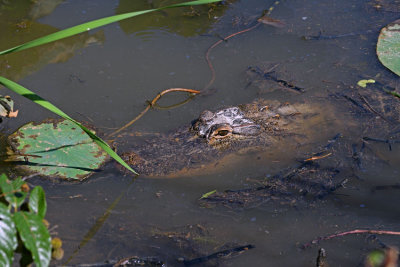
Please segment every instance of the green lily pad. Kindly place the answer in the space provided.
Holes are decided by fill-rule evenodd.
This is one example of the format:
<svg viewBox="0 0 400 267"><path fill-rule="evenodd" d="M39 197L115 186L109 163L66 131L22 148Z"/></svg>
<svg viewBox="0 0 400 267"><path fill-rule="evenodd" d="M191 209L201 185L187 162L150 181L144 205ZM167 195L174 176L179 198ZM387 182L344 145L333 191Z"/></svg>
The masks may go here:
<svg viewBox="0 0 400 267"><path fill-rule="evenodd" d="M395 73L400 76L400 19L391 23L382 29L379 36L377 46L377 54L379 59L383 65Z"/></svg>
<svg viewBox="0 0 400 267"><path fill-rule="evenodd" d="M83 180L99 169L107 159L107 154L80 128L73 123L67 120L48 120L41 123L32 122L25 125L9 136L9 142L12 148L13 152L9 151L10 157L12 161L16 161L21 168L30 174L38 174L52 178L56 177Z"/></svg>

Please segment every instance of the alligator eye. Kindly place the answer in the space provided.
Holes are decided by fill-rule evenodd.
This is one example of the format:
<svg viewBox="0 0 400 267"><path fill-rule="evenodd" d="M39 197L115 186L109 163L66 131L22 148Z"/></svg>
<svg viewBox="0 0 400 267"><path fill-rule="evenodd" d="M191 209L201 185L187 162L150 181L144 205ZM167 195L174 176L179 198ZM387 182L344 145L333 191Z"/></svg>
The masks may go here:
<svg viewBox="0 0 400 267"><path fill-rule="evenodd" d="M222 136L222 137L227 135L231 132L227 130L220 130L215 134L214 135Z"/></svg>
<svg viewBox="0 0 400 267"><path fill-rule="evenodd" d="M228 125L221 125L223 126L214 127L217 129L213 129L208 137L208 139L215 139L224 138L232 134L232 127L231 127Z"/></svg>

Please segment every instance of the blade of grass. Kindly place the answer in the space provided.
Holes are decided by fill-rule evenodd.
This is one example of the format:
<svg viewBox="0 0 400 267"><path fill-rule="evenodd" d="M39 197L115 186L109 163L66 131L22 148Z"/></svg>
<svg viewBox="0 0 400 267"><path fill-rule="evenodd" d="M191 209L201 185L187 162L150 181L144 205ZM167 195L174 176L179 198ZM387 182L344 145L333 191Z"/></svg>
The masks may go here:
<svg viewBox="0 0 400 267"><path fill-rule="evenodd" d="M130 171L137 175L139 174L136 172L116 154L106 142L97 136L84 126L69 116L61 110L52 104L28 89L12 81L0 76L0 83L9 89L20 95L25 97L39 105L47 109L63 118L71 121L77 125L91 137L93 141L109 154L113 158L122 165Z"/></svg>
<svg viewBox="0 0 400 267"><path fill-rule="evenodd" d="M28 42L5 50L0 52L0 55L8 54L9 53L23 50L55 41L75 35L84 32L103 26L129 18L140 15L160 10L178 7L197 5L205 4L209 3L218 2L222 0L196 0L198 1L193 1L181 3L163 7L152 9L132 12L116 15L95 20L75 26L53 33Z"/></svg>
<svg viewBox="0 0 400 267"><path fill-rule="evenodd" d="M391 90L384 89L385 92L394 96L400 98L400 94L395 91L391 91Z"/></svg>

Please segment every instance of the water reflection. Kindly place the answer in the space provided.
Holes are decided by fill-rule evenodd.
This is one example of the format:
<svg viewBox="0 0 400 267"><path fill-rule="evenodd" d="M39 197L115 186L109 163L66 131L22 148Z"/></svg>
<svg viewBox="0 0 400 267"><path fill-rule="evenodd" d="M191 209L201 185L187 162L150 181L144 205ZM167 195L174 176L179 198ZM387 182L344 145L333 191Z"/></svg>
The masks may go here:
<svg viewBox="0 0 400 267"><path fill-rule="evenodd" d="M102 44L105 40L104 32L101 30L94 33L85 33L52 43L27 50L2 56L0 63L0 75L12 80L17 81L22 78L35 72L48 64L53 64L67 61L79 50L93 44ZM8 3L3 2L0 6L0 26L2 30L0 38L1 49L6 49L11 47L46 35L60 30L52 26L40 23L35 20L38 18L50 14L61 1L35 1L35 2L19 0Z"/></svg>
<svg viewBox="0 0 400 267"><path fill-rule="evenodd" d="M65 0L36 0L34 1L30 1L32 5L30 9L29 16L32 20L37 20L37 19L45 16L52 13L55 8Z"/></svg>
<svg viewBox="0 0 400 267"><path fill-rule="evenodd" d="M205 32L221 17L228 7L228 2L235 2L231 0L224 3L211 4L175 9L170 9L140 16L134 19L124 20L119 23L123 31L127 34L137 33L139 35L144 37L144 39L148 38L152 29L161 29L187 37L198 35ZM118 14L130 11L144 10L174 4L177 2L173 0L139 0L135 1L127 0L120 0L115 12Z"/></svg>

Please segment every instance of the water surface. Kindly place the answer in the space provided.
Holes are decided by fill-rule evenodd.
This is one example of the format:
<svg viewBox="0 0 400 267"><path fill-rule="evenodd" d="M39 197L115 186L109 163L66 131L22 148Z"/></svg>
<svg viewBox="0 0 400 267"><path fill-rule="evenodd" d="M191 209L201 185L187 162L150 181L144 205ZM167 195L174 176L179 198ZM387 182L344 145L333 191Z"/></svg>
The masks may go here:
<svg viewBox="0 0 400 267"><path fill-rule="evenodd" d="M277 4L270 17L286 22L284 28L262 25L251 31L237 36L215 48L210 57L216 71L215 94L197 97L189 103L174 109L151 111L130 128L130 132L167 133L194 120L205 109L214 109L249 102L256 98L269 98L284 102L325 102L336 121L314 126L324 130L307 143L289 151L275 149L259 161L247 156L233 168L221 168L220 172L175 179L151 179L140 176L134 181L110 164L101 172L82 183L55 183L35 178L30 183L43 185L48 199L48 220L57 227L58 236L64 241L65 258L71 258L69 264L93 263L136 255L141 257L156 256L171 266L179 266L178 257L190 258L215 252L225 246L252 244L257 247L235 258L218 261L221 266L313 266L320 246L326 249L330 266L353 266L359 264L368 251L380 245L366 241L366 236L350 236L324 242L304 251L298 247L319 236L360 228L399 231L398 191L394 189L372 191L376 186L397 184L399 173L399 145L394 144L389 151L387 144L368 142L362 154L363 168L353 164L353 147L360 149L363 137L396 138L396 123L387 126L376 114L359 110L344 98L331 96L337 93L357 97L356 82L364 77L378 77L385 83L396 84L398 78L380 64L375 55L375 47L380 28L399 17L396 10L375 7L378 1L286 0ZM0 63L2 76L13 79L49 100L76 119L90 123L106 134L135 117L156 94L167 88L180 87L202 90L212 76L204 58L206 49L220 38L249 27L274 1L249 0L236 1L208 12L207 8L195 8L199 15L192 17L190 8L163 11L125 21L55 43L2 57ZM281 204L277 201L247 208L201 205L198 200L204 193L214 190L240 189L257 185L254 181L273 175L284 169L298 166L298 160L317 151L339 132L344 136L340 141L342 159L350 170L346 187L323 199L290 206ZM42 13L36 11L29 0L1 4L1 48L7 48L57 30L100 17L167 4L173 1L64 1ZM20 97L12 95L20 111L19 118L5 121L1 126L4 133L11 133L26 122L55 116ZM262 79L256 80L246 70L251 66L267 69L276 65L279 77L305 89L302 94ZM162 232L187 232L188 225L204 231L201 241L191 243L192 250L169 239L160 237ZM122 193L122 198L112 210L102 226L83 247L77 248L90 230ZM348 37L305 41L302 37L320 35L327 36L356 33ZM165 106L185 98L175 93L160 100ZM378 236L379 240L388 245L400 246L399 240L389 236ZM335 164L328 157L323 164ZM128 146L122 136L119 143ZM11 94L4 89L1 94Z"/></svg>

